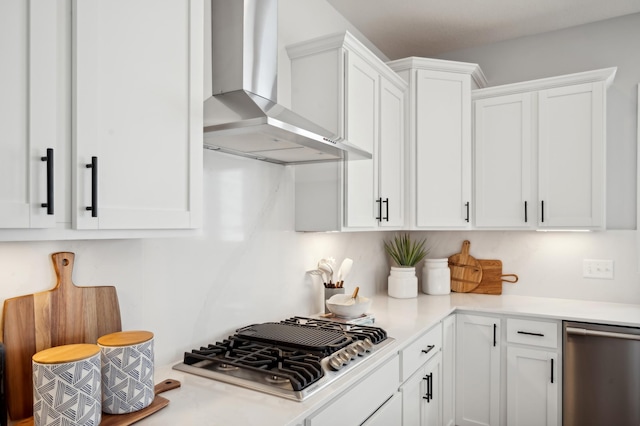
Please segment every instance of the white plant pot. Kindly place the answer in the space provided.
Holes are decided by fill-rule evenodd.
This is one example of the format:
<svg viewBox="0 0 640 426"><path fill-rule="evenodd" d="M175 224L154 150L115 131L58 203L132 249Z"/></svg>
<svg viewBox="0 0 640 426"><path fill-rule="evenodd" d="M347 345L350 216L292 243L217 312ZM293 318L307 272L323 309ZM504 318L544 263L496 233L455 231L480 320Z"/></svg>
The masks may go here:
<svg viewBox="0 0 640 426"><path fill-rule="evenodd" d="M413 298L417 297L418 291L418 280L415 271L415 267L391 267L390 274L388 280L388 295L395 298Z"/></svg>

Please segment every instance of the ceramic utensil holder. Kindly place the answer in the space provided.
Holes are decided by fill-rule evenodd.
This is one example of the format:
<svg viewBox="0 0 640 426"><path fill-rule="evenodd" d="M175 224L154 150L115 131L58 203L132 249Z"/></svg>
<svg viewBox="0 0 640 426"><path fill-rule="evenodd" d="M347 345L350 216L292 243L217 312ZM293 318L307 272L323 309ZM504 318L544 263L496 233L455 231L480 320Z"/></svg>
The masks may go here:
<svg viewBox="0 0 640 426"><path fill-rule="evenodd" d="M33 410L35 426L56 425L83 426L98 426L101 421L101 370L100 349L97 345L89 344L75 344L54 347L39 352L32 356L33 376L33 389L34 403Z"/></svg>
<svg viewBox="0 0 640 426"><path fill-rule="evenodd" d="M125 331L109 334L98 338L98 345L101 351L102 369L102 409L105 413L114 414L124 414L138 411L150 405L155 398L154 385L154 338L153 333L146 331Z"/></svg>
<svg viewBox="0 0 640 426"><path fill-rule="evenodd" d="M346 288L343 287L339 288L325 288L324 291L324 301L325 299L324 308L324 313L327 314L331 312L327 307L326 305L326 301L334 295L337 294L345 294L345 289Z"/></svg>

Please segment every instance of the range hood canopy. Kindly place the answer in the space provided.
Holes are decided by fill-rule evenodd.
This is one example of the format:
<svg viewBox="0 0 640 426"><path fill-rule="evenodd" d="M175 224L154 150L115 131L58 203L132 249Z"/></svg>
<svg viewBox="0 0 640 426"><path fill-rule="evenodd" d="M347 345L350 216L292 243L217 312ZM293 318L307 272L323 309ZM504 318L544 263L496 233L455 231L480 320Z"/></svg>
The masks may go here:
<svg viewBox="0 0 640 426"><path fill-rule="evenodd" d="M342 160L371 159L371 154L343 140L336 140L334 134L277 103L277 0L212 0L212 80L213 96L204 102L204 146L208 148L280 164L294 164Z"/></svg>

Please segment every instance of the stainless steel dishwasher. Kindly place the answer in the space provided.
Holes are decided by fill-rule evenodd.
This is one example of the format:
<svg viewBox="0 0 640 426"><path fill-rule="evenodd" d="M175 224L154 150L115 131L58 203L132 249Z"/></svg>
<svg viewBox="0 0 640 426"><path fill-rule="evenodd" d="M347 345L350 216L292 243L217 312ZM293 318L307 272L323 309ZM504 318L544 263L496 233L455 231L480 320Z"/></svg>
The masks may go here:
<svg viewBox="0 0 640 426"><path fill-rule="evenodd" d="M622 426L640 426L640 328L609 326L576 322L563 322L563 426L607 426L611 425Z"/></svg>

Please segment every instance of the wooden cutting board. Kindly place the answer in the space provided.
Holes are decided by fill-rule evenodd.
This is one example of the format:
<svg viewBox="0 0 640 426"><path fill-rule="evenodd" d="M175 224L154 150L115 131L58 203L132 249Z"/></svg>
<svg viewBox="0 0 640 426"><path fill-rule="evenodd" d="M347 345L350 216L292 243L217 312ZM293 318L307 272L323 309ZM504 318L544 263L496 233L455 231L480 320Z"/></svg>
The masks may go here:
<svg viewBox="0 0 640 426"><path fill-rule="evenodd" d="M453 255L448 258L448 263L451 274L451 290L455 292L469 292L478 287L482 279L483 271L478 261L469 254L470 250L470 242L466 239L462 245L461 252Z"/></svg>
<svg viewBox="0 0 640 426"><path fill-rule="evenodd" d="M178 380L169 379L155 385L155 397L151 404L143 409L132 413L112 415L112 414L102 413L100 426L127 426L145 418L165 407L169 404L169 400L157 394L182 386ZM33 416L15 423L15 426L34 426L34 421Z"/></svg>
<svg viewBox="0 0 640 426"><path fill-rule="evenodd" d="M518 281L518 276L514 274L502 274L502 270L503 266L501 260L494 260L478 259L483 272L482 279L479 286L470 291L472 293L502 295L502 282L515 283Z"/></svg>
<svg viewBox="0 0 640 426"><path fill-rule="evenodd" d="M122 330L119 304L115 287L110 286L94 287L76 287L71 280L75 254L68 252L58 252L51 255L55 272L57 276L57 284L52 290L5 300L3 314L3 340L5 347L6 376L5 386L9 416L16 421L33 415L32 356L39 351L56 346L81 343L95 343L100 336Z"/></svg>

